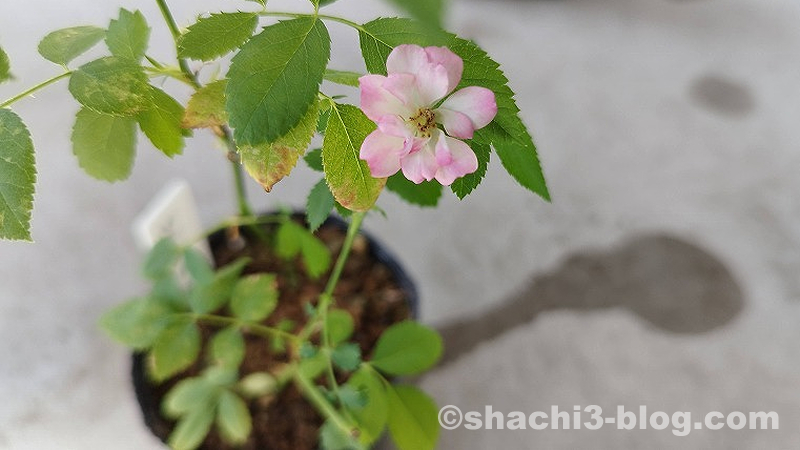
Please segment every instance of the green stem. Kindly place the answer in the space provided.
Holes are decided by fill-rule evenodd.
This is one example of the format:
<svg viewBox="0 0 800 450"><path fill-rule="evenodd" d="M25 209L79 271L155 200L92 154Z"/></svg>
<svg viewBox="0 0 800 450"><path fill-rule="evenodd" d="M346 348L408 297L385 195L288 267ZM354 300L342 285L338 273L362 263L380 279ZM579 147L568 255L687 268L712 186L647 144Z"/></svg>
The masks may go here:
<svg viewBox="0 0 800 450"><path fill-rule="evenodd" d="M245 183L242 166L241 164L234 161L232 161L232 169L234 173L235 182L240 215L244 217L253 217L254 215L248 203L246 194Z"/></svg>
<svg viewBox="0 0 800 450"><path fill-rule="evenodd" d="M332 21L344 24L359 31L365 31L364 27L357 23L341 17L322 14L293 13L285 12L269 12L265 11L258 14L265 17L277 17L300 18L309 17Z"/></svg>
<svg viewBox="0 0 800 450"><path fill-rule="evenodd" d="M350 436L357 436L358 429L348 423L318 390L312 381L303 376L299 371L294 376L299 389L323 416L330 420L345 433Z"/></svg>
<svg viewBox="0 0 800 450"><path fill-rule="evenodd" d="M15 96L7 100L0 104L0 108L4 108L34 93L39 90L44 88L62 79L70 76L74 71L68 71L38 84Z"/></svg>
<svg viewBox="0 0 800 450"><path fill-rule="evenodd" d="M298 342L298 337L290 333L274 328L250 322L244 322L232 317L214 315L210 314L192 314L192 317L196 320L219 326L228 326L233 325L264 337L272 338L276 337L289 340L293 342Z"/></svg>

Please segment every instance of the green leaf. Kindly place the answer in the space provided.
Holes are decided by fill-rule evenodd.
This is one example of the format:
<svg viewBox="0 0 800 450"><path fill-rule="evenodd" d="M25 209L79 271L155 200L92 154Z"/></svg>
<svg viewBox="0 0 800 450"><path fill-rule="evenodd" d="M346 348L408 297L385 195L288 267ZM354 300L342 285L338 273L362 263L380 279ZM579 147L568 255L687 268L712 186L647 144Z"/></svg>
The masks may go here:
<svg viewBox="0 0 800 450"><path fill-rule="evenodd" d="M498 109L497 117L486 127L477 131L473 143L493 146L503 165L512 177L524 187L539 195L546 200L551 200L533 141L526 127L519 117L519 110L514 99L514 93L508 85L508 80L500 68L499 64L490 58L485 51L470 41L453 37L449 47L464 60L464 70L462 79L457 89L467 86L482 86L494 91Z"/></svg>
<svg viewBox="0 0 800 450"><path fill-rule="evenodd" d="M299 364L297 369L298 375L303 377L309 380L313 380L322 374L328 366L327 359L323 353L317 353L316 355L310 358L304 359Z"/></svg>
<svg viewBox="0 0 800 450"><path fill-rule="evenodd" d="M353 106L336 104L332 108L331 116L328 123L323 144L323 163L326 179L333 195L338 203L347 208L354 211L366 211L373 206L385 184L387 180L372 177L366 162L360 159L359 154L361 145L368 134L376 128L375 124L365 116L361 110Z"/></svg>
<svg viewBox="0 0 800 450"><path fill-rule="evenodd" d="M119 18L111 21L107 32L105 41L112 55L122 58L126 58L137 61L141 60L145 54L148 47L148 43L150 34L150 29L143 14L139 11L131 12L124 9L120 9Z"/></svg>
<svg viewBox="0 0 800 450"><path fill-rule="evenodd" d="M351 450L359 448L358 444L353 437L349 435L332 421L333 420L327 419L320 429L320 450Z"/></svg>
<svg viewBox="0 0 800 450"><path fill-rule="evenodd" d="M132 60L114 57L112 56L99 59L83 65L72 74L69 84L69 90L72 94L82 105L99 113L121 116L132 116L146 109L152 104L150 98L152 90L142 67Z"/></svg>
<svg viewBox="0 0 800 450"><path fill-rule="evenodd" d="M364 395L367 403L361 408L350 408L351 413L357 421L361 433L360 438L361 444L370 445L380 438L386 425L388 416L388 398L383 383L379 375L367 368L362 368L351 376L346 385L355 389Z"/></svg>
<svg viewBox="0 0 800 450"><path fill-rule="evenodd" d="M215 418L215 408L194 409L179 421L169 437L168 442L169 447L174 450L193 450L200 446L203 441L210 430Z"/></svg>
<svg viewBox="0 0 800 450"><path fill-rule="evenodd" d="M72 135L73 152L77 158L80 166L87 174L97 179L111 182L123 180L129 177L133 167L136 147L136 121L131 118L101 114L84 107L77 113Z"/></svg>
<svg viewBox="0 0 800 450"><path fill-rule="evenodd" d="M169 390L161 404L162 411L168 418L177 419L195 410L212 408L216 402L217 388L202 378L198 377L190 377L182 380Z"/></svg>
<svg viewBox="0 0 800 450"><path fill-rule="evenodd" d="M309 276L313 278L317 278L323 274L329 269L331 262L331 257L330 252L326 246L307 229L288 219L280 225L276 238L276 251L281 258L288 259L295 258L298 254L302 255L304 265Z"/></svg>
<svg viewBox="0 0 800 450"><path fill-rule="evenodd" d="M438 440L440 429L438 421L438 409L434 401L420 390L412 386L389 386L387 388L389 411L388 424L391 436L399 450L433 450Z"/></svg>
<svg viewBox="0 0 800 450"><path fill-rule="evenodd" d="M211 358L214 364L232 368L238 368L245 356L245 341L240 331L235 327L230 327L217 332L211 340Z"/></svg>
<svg viewBox="0 0 800 450"><path fill-rule="evenodd" d="M317 230L329 216L336 203L323 177L314 187L311 191L307 200L306 213L306 218L309 224L309 228L312 232Z"/></svg>
<svg viewBox="0 0 800 450"><path fill-rule="evenodd" d="M388 178L386 185L387 189L398 194L401 198L410 203L423 207L433 207L437 205L442 193L442 185L434 181L425 181L419 184L416 184L409 180L400 172Z"/></svg>
<svg viewBox="0 0 800 450"><path fill-rule="evenodd" d="M222 365L213 365L208 367L203 371L202 378L208 383L213 386L226 388L234 386L239 378L239 374L238 367L234 367Z"/></svg>
<svg viewBox="0 0 800 450"><path fill-rule="evenodd" d="M228 390L226 390L221 393L217 411L216 423L221 433L225 440L232 444L240 444L246 441L252 429L252 421L250 412L245 402L237 395Z"/></svg>
<svg viewBox="0 0 800 450"><path fill-rule="evenodd" d="M171 157L182 153L184 146L184 131L182 124L184 113L184 107L170 96L160 89L152 87L152 105L137 116L138 122L142 130L156 148L162 151L166 156Z"/></svg>
<svg viewBox="0 0 800 450"><path fill-rule="evenodd" d="M172 273L154 280L153 287L150 293L150 298L163 304L175 311L187 312L190 310L188 302L188 296L184 289L180 286Z"/></svg>
<svg viewBox="0 0 800 450"><path fill-rule="evenodd" d="M202 253L195 249L190 247L185 250L184 255L184 262L187 270L194 281L201 284L209 282L214 277L214 271L209 261Z"/></svg>
<svg viewBox="0 0 800 450"><path fill-rule="evenodd" d="M218 127L227 123L228 117L225 107L225 92L227 85L227 80L218 80L203 87L195 92L189 100L182 123L183 128L203 128Z"/></svg>
<svg viewBox="0 0 800 450"><path fill-rule="evenodd" d="M8 109L0 109L0 238L6 239L31 240L30 229L31 212L33 204L36 176L34 149L30 134L24 123L15 113Z"/></svg>
<svg viewBox="0 0 800 450"><path fill-rule="evenodd" d="M276 276L272 274L253 274L239 280L233 292L230 308L235 316L245 321L254 322L258 322L266 318L273 312L277 305L279 295Z"/></svg>
<svg viewBox="0 0 800 450"><path fill-rule="evenodd" d="M256 372L248 375L239 382L238 387L242 394L250 398L255 398L275 392L278 387L278 383L274 376L266 372Z"/></svg>
<svg viewBox="0 0 800 450"><path fill-rule="evenodd" d="M430 368L437 362L441 355L443 346L441 336L434 330L413 321L405 321L393 325L385 330L377 342L371 363L375 367L388 374L395 375L416 375Z"/></svg>
<svg viewBox="0 0 800 450"><path fill-rule="evenodd" d="M178 58L186 58L204 61L209 61L226 54L234 50L246 42L252 35L258 24L258 17L256 13L238 12L234 13L224 13L212 14L208 17L200 18L195 24L191 25L178 41Z"/></svg>
<svg viewBox="0 0 800 450"><path fill-rule="evenodd" d="M202 314L208 313L217 310L228 302L231 298L232 293L243 269L251 261L246 258L242 258L225 266L219 270L209 282L205 283L196 284L190 294L190 306L195 313Z"/></svg>
<svg viewBox="0 0 800 450"><path fill-rule="evenodd" d="M2 48L0 48L0 83L2 83L13 78L10 72L10 62L8 56Z"/></svg>
<svg viewBox="0 0 800 450"><path fill-rule="evenodd" d="M361 352L358 344L352 343L345 343L335 348L331 354L332 362L341 369L348 372L356 369L361 363Z"/></svg>
<svg viewBox="0 0 800 450"><path fill-rule="evenodd" d="M310 168L316 171L323 172L322 151L321 147L316 149L312 150L305 155L304 159Z"/></svg>
<svg viewBox="0 0 800 450"><path fill-rule="evenodd" d="M266 1L268 0L245 0L248 1L260 4L262 7L266 7Z"/></svg>
<svg viewBox="0 0 800 450"><path fill-rule="evenodd" d="M265 28L262 32L243 45L239 53L233 58L229 72L229 80L227 88L227 107L237 143L253 146L273 142L294 128L315 102L330 54L330 37L322 21L309 17L284 21Z"/></svg>
<svg viewBox="0 0 800 450"><path fill-rule="evenodd" d="M142 350L149 348L163 330L167 322L166 320L172 311L163 303L149 298L141 298L128 301L113 308L105 313L100 320L100 324L106 333L115 340L133 349Z"/></svg>
<svg viewBox="0 0 800 450"><path fill-rule="evenodd" d="M424 25L419 22L408 19L392 18L379 18L363 25L363 29L359 33L360 45L368 72L386 75L386 60L393 48L401 44L414 44L422 46L430 46L435 45L440 46L449 44L450 36L446 33Z"/></svg>
<svg viewBox="0 0 800 450"><path fill-rule="evenodd" d="M74 59L89 50L104 38L106 34L106 30L93 26L79 26L63 29L52 32L44 37L38 46L38 51L42 57L57 64L65 66Z"/></svg>
<svg viewBox="0 0 800 450"><path fill-rule="evenodd" d="M491 147L487 144L480 143L473 140L468 143L478 159L478 168L474 173L466 175L455 180L451 185L451 189L461 200L469 194L478 186L483 179L486 173L491 154Z"/></svg>
<svg viewBox="0 0 800 450"><path fill-rule="evenodd" d="M318 102L314 101L299 123L285 135L271 143L254 146L244 145L239 147L240 156L246 170L267 192L271 191L274 185L290 173L309 145L314 134L319 113Z"/></svg>
<svg viewBox="0 0 800 450"><path fill-rule="evenodd" d="M350 313L341 309L332 309L328 312L327 319L327 330L330 343L332 346L336 346L350 338L354 330L354 319Z"/></svg>
<svg viewBox="0 0 800 450"><path fill-rule="evenodd" d="M176 243L171 239L166 237L159 240L148 252L144 262L142 272L145 277L154 280L171 275L173 271L173 267L179 256L179 249Z"/></svg>
<svg viewBox="0 0 800 450"><path fill-rule="evenodd" d="M200 332L196 325L189 319L176 319L161 332L153 344L150 354L150 365L151 373L156 381L162 381L185 369L195 362L200 351L201 343L201 337Z"/></svg>
<svg viewBox="0 0 800 450"><path fill-rule="evenodd" d="M444 0L389 0L393 3L404 10L417 20L429 27L441 27L442 20L445 8Z"/></svg>
<svg viewBox="0 0 800 450"><path fill-rule="evenodd" d="M330 69L326 69L324 76L325 80L338 84L354 87L359 87L359 78L363 75L355 72L347 71L343 71Z"/></svg>

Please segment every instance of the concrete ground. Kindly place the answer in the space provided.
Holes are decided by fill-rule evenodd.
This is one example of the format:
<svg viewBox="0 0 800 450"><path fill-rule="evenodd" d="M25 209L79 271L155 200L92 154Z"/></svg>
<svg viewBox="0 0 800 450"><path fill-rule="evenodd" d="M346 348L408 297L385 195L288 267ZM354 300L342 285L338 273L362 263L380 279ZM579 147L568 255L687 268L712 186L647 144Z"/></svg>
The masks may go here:
<svg viewBox="0 0 800 450"><path fill-rule="evenodd" d="M453 0L448 27L481 43L505 68L538 145L555 201L547 205L507 179L497 161L479 190L462 203L449 197L437 211L407 207L388 195L380 201L390 218L372 217L365 225L399 255L420 285L423 320L444 330L448 348L445 363L420 382L442 405L455 405L466 411L546 411L598 405L610 416L620 404L629 411L693 412L695 419L709 411L778 411L780 430L697 430L682 438L666 430L621 431L610 425L600 430L442 431L441 449L530 448L563 449L792 449L800 442L800 251L800 178L794 176L800 164L800 5L790 0ZM201 218L208 226L233 209L228 169L209 138L196 138L183 156L169 162L143 142L131 180L111 186L89 179L78 168L67 140L75 108L61 85L17 106L35 136L39 173L33 228L36 245L0 242L0 448L17 450L162 449L142 425L128 380L129 354L98 331L95 321L106 308L144 289L136 274L139 257L129 233L129 223L160 187L175 176L188 179L200 201ZM58 70L28 56L46 31L79 23L104 25L116 12L112 2L30 0L0 6L0 44L9 53L18 83L0 86L2 99ZM261 209L280 204L299 205L317 176L301 169L267 196L251 183L250 194ZM332 8L362 21L392 11L371 0L342 0ZM178 20L185 24L194 14L234 2L175 1ZM154 39L167 37L152 3L125 0L123 7L142 9L155 26ZM333 67L350 68L360 60L350 47L336 45ZM354 43L355 36L347 29L331 26L333 38Z"/></svg>

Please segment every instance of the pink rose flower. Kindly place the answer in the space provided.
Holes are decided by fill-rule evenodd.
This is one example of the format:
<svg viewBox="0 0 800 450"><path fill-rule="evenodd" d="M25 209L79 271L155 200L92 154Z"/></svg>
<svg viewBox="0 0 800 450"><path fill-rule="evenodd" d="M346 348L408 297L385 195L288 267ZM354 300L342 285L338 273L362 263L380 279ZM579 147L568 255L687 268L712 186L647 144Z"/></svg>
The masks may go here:
<svg viewBox="0 0 800 450"><path fill-rule="evenodd" d="M422 47L415 45L400 45L391 52L387 60L387 76L369 74L360 78L361 108L369 119L375 122L379 128L365 138L360 150L360 158L366 161L373 176L377 178L389 177L402 169L404 176L415 183L435 179L443 185L450 185L458 178L477 171L478 161L472 149L460 139L471 139L475 130L484 127L494 119L497 109L494 93L485 87L469 86L451 94L460 81L463 73L463 60L446 47Z"/></svg>

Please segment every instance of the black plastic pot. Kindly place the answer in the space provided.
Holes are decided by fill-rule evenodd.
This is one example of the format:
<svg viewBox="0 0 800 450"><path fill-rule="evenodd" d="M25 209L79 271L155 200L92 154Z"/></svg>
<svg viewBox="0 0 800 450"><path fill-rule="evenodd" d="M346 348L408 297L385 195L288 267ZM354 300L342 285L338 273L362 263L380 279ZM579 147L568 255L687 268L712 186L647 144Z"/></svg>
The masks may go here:
<svg viewBox="0 0 800 450"><path fill-rule="evenodd" d="M151 385L148 380L145 357L145 353L134 353L132 359L132 367L131 371L133 384L136 397L142 411L144 422L154 435L166 442L164 436L168 436L170 431L167 427L165 420L161 417L159 399L152 395ZM369 255L378 263L384 265L394 277L397 286L404 292L412 319L418 319L418 293L414 282L390 251L367 232L361 231L360 233L367 241ZM217 248L226 240L225 231L219 231L209 236L208 240L212 249ZM345 221L337 217L330 216L322 226L335 226L346 233L348 225ZM303 217L303 214L295 214L296 217Z"/></svg>

